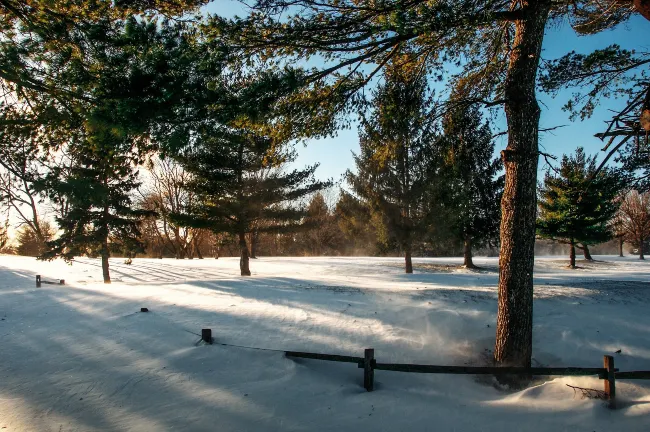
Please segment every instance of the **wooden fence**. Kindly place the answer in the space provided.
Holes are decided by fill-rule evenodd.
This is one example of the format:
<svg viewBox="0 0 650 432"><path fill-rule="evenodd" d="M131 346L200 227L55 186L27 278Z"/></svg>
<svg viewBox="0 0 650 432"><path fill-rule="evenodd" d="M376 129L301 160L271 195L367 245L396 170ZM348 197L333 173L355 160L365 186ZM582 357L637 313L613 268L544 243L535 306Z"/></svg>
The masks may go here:
<svg viewBox="0 0 650 432"><path fill-rule="evenodd" d="M489 367L467 366L452 366L409 364L380 363L376 361L374 349L366 349L363 357L359 357L289 351L285 351L285 356L330 361L356 363L358 367L364 369L364 388L368 391L374 391L374 370L380 370L413 373L487 375L504 376L508 375L525 376L596 376L604 381L604 394L610 408L616 409L616 379L650 379L650 371L642 371L620 372L614 367L614 357L605 355L602 368L562 367Z"/></svg>
<svg viewBox="0 0 650 432"><path fill-rule="evenodd" d="M374 349L365 349L362 357L304 352L254 348L271 351L282 352L289 357L349 363L354 363L364 370L364 388L369 392L374 390L374 370L380 370L413 373L487 375L504 376L511 375L528 377L537 376L596 376L604 381L604 389L602 393L607 401L609 408L616 409L616 379L650 379L650 371L633 371L621 372L615 368L613 356L604 355L602 368L562 367L489 367L467 366L452 366L408 364L380 363L376 361ZM203 329L201 334L202 340L210 344L214 343L211 329ZM222 343L220 344L227 346L239 346Z"/></svg>
<svg viewBox="0 0 650 432"><path fill-rule="evenodd" d="M36 287L41 287L42 283L49 284L63 285L65 284L65 280L61 279L60 280L52 281L42 280L41 275L36 275Z"/></svg>

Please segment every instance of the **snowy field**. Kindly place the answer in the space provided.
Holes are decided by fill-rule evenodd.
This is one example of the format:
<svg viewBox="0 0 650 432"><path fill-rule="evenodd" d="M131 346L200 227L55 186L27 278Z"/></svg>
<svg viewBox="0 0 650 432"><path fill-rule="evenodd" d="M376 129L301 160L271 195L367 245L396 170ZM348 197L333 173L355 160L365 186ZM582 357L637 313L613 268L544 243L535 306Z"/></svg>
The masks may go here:
<svg viewBox="0 0 650 432"><path fill-rule="evenodd" d="M650 431L650 381L617 381L620 410L610 412L601 401L582 399L564 384L601 389L604 383L596 378L548 378L517 392L498 389L490 379L464 375L433 375L375 371L375 392L367 393L362 387L362 371L352 364L290 359L277 352L196 343L201 328L211 328L217 342L257 347L362 356L364 348L374 347L377 361L456 365L483 365L491 353L495 332L497 284L496 258L476 258L475 263L485 268L478 272L454 269L461 259L415 259L415 275L403 275L402 259L360 258L263 258L251 261L252 278L238 277L238 259L229 258L186 261L137 259L129 266L117 259L111 261L112 286L102 284L99 260L80 259L71 267L60 261L45 263L24 257L0 256L0 430L5 431L584 431ZM619 370L650 370L650 264L629 258L595 257L602 261L571 271L561 257L537 258L535 280L534 365L601 367L603 354L613 354ZM35 273L47 280L66 279L66 286L48 285L35 289ZM140 307L149 307L150 313L139 313Z"/></svg>

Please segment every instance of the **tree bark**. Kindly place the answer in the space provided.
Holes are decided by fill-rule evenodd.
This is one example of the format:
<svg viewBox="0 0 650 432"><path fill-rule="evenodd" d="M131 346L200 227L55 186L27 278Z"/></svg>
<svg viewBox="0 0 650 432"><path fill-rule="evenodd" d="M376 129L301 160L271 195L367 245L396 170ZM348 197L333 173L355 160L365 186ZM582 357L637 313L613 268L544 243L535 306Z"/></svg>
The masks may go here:
<svg viewBox="0 0 650 432"><path fill-rule="evenodd" d="M465 235L464 242L464 260L463 267L473 269L477 267L473 264L472 247L472 239L470 235Z"/></svg>
<svg viewBox="0 0 650 432"><path fill-rule="evenodd" d="M592 261L593 261L593 259L591 255L587 244L582 244L583 248L583 253L585 260Z"/></svg>
<svg viewBox="0 0 650 432"><path fill-rule="evenodd" d="M251 254L250 258L255 259L257 259L256 252L259 241L259 234L257 230L254 230L251 234Z"/></svg>
<svg viewBox="0 0 650 432"><path fill-rule="evenodd" d="M639 248L639 258L640 260L644 260L645 259L644 254L644 236L642 236L640 237Z"/></svg>
<svg viewBox="0 0 650 432"><path fill-rule="evenodd" d="M620 237L619 240L619 255L620 257L624 257L623 251L623 247L624 243L623 237Z"/></svg>
<svg viewBox="0 0 650 432"><path fill-rule="evenodd" d="M405 273L410 274L414 273L413 272L412 260L411 253L411 248L407 246L405 253Z"/></svg>
<svg viewBox="0 0 650 432"><path fill-rule="evenodd" d="M576 256L575 245L572 241L570 244L570 262L569 267L573 269L577 268L576 267Z"/></svg>
<svg viewBox="0 0 650 432"><path fill-rule="evenodd" d="M103 280L105 284L110 284L111 282L110 274L109 269L109 262L110 252L108 242L108 238L104 238L100 255L101 255L102 266Z"/></svg>
<svg viewBox="0 0 650 432"><path fill-rule="evenodd" d="M505 110L508 127L508 146L502 153L506 177L504 190L501 203L502 217L500 228L500 245L498 309L496 339L494 354L495 363L504 366L530 367L532 354L533 294L533 281L538 151L538 141L540 110L535 93L536 78L546 23L548 19L551 4L550 0L521 0L513 3L521 8L523 17L515 21L515 34L505 84Z"/></svg>
<svg viewBox="0 0 650 432"><path fill-rule="evenodd" d="M251 274L249 267L249 261L248 248L246 240L245 232L240 232L239 236L240 258L240 264L241 276L250 276Z"/></svg>

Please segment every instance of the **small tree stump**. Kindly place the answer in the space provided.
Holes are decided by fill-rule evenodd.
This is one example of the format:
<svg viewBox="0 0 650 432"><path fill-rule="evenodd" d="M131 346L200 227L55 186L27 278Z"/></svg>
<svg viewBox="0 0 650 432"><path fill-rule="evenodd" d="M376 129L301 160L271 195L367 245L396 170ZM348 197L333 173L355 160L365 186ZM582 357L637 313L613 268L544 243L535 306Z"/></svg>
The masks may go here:
<svg viewBox="0 0 650 432"><path fill-rule="evenodd" d="M374 349L365 349L364 354L364 363L363 361L364 369L364 388L369 392L373 391L374 387L374 371L373 367L374 355Z"/></svg>
<svg viewBox="0 0 650 432"><path fill-rule="evenodd" d="M202 329L201 333L201 337L203 341L209 344L212 344L212 334L211 329Z"/></svg>

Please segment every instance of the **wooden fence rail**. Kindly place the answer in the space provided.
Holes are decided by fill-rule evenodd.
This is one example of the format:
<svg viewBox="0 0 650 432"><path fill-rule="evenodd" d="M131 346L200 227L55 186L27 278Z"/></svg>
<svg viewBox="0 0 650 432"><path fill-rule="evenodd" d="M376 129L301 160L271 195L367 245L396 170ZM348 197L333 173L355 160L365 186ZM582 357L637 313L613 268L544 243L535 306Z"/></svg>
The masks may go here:
<svg viewBox="0 0 650 432"><path fill-rule="evenodd" d="M447 374L497 375L532 375L583 376L591 376L596 375L602 379L606 379L607 369L603 368L581 368L577 367L557 368L550 368L536 367L532 368L512 367L482 367L460 366L443 366L429 365L407 364L391 364L377 363L372 366L376 370L381 370L405 372L420 373Z"/></svg>
<svg viewBox="0 0 650 432"><path fill-rule="evenodd" d="M378 363L374 357L374 349L366 349L363 357L345 356L325 354L289 351L285 351L285 356L330 361L356 363L358 367L364 369L364 388L369 392L374 390L374 370L380 370L413 373L450 374L488 375L549 376L597 376L605 381L604 392L610 408L616 409L616 398L615 379L650 379L650 371L619 372L614 366L614 358L610 356L604 356L604 368L558 367L533 367L529 368L517 367L489 367L406 364Z"/></svg>
<svg viewBox="0 0 650 432"><path fill-rule="evenodd" d="M350 363L354 363L364 370L364 388L369 392L374 390L374 370L380 370L413 373L491 375L501 376L506 375L531 376L596 376L604 381L604 393L610 408L616 409L616 392L615 383L616 379L650 379L650 371L641 371L619 372L614 366L614 358L610 356L604 356L602 368L562 367L488 367L466 366L453 366L381 363L376 361L374 349L365 349L363 357L292 351L284 351L285 355L290 357ZM202 329L202 339L210 343L212 342L211 329Z"/></svg>
<svg viewBox="0 0 650 432"><path fill-rule="evenodd" d="M65 280L61 279L60 280L52 281L42 280L41 275L36 275L36 279L35 284L36 282L36 287L41 287L42 284L52 284L63 285L65 284Z"/></svg>

